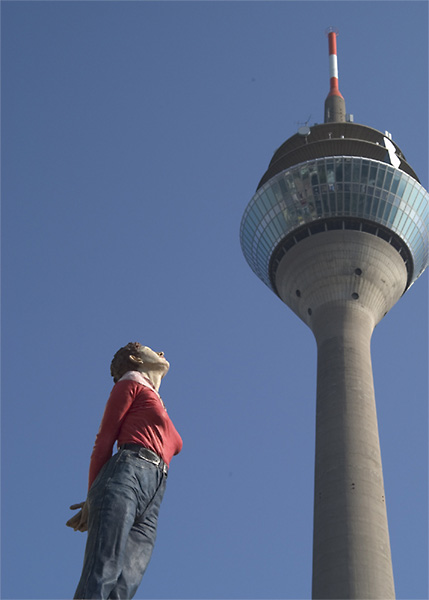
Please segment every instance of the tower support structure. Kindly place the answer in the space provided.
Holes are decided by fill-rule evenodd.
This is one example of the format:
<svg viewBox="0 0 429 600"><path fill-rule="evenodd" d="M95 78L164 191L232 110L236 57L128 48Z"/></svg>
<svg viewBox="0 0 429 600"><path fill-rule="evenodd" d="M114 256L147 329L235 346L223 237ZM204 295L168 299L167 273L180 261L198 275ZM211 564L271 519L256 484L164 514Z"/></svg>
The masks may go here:
<svg viewBox="0 0 429 600"><path fill-rule="evenodd" d="M374 327L399 298L406 287L407 272L400 254L383 239L355 231L339 230L309 237L286 254L277 268L277 289L282 300L312 328L318 348L317 386L312 598L316 599L395 598L385 497L371 362L370 343Z"/></svg>

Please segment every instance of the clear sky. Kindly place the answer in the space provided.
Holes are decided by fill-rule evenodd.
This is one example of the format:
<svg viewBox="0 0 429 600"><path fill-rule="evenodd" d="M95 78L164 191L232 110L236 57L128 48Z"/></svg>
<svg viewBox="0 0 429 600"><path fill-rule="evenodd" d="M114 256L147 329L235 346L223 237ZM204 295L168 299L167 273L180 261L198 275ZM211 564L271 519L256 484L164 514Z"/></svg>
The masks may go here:
<svg viewBox="0 0 429 600"><path fill-rule="evenodd" d="M340 89L356 122L389 131L426 188L428 184L428 4L424 1L343 1L214 2L1 1L2 55L3 392L2 397L2 598L7 599L71 599L80 574L86 536L66 528L70 504L85 500L89 456L111 385L109 362L117 348L133 340L164 351L173 366L159 390L184 441L183 452L172 461L154 556L136 598L173 599L310 598L311 587L312 527L316 368L316 346L310 330L251 272L240 251L239 235L240 218L276 148L305 123L323 122L323 104L329 89L327 26L337 26ZM395 579L398 599L428 598L428 481L427 278L424 274L377 327L371 344Z"/></svg>

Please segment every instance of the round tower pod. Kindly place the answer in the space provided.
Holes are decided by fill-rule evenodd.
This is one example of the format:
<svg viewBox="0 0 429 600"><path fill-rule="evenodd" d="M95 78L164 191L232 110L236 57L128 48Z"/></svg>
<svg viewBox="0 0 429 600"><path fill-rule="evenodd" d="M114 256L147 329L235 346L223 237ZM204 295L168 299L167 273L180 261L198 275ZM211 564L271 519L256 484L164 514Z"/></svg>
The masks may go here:
<svg viewBox="0 0 429 600"><path fill-rule="evenodd" d="M428 193L412 175L385 162L368 157L374 149L374 144L355 144L352 139L348 150L357 145L361 151L358 155L328 155L301 162L276 173L282 161L289 162L290 156L286 155L276 160L276 152L267 173L275 174L268 179L266 174L246 209L242 219L240 234L242 250L249 265L265 284L277 294L276 272L281 259L291 248L304 238L322 234L332 230L351 230L379 237L396 249L403 259L407 272L406 289L418 278L427 266L428 256ZM317 154L332 146L333 138L317 142ZM313 150L310 142L301 148ZM401 165L413 172L403 160ZM343 145L347 140L341 139L338 144ZM387 155L386 147L380 151ZM290 154L298 154L295 148Z"/></svg>

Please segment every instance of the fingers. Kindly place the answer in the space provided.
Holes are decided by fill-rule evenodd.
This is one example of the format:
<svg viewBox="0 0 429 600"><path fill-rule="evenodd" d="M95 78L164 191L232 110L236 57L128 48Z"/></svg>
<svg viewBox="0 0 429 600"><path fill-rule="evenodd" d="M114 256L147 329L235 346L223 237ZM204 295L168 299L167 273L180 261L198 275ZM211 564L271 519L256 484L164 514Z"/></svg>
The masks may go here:
<svg viewBox="0 0 429 600"><path fill-rule="evenodd" d="M76 530L76 528L79 524L81 520L81 510L80 512L71 518L66 522L66 526L68 526Z"/></svg>
<svg viewBox="0 0 429 600"><path fill-rule="evenodd" d="M72 517L66 522L66 526L70 527L74 529L74 531L79 531L83 532L87 531L88 527L87 523L88 519L88 507L84 501L80 503L71 505L70 508L72 510L81 509L77 514Z"/></svg>

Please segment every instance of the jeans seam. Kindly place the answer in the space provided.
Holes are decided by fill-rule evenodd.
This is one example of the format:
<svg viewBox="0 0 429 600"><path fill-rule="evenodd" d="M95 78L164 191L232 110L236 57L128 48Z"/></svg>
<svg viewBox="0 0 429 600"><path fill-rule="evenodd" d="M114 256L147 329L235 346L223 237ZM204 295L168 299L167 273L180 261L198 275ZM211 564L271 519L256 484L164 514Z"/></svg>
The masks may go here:
<svg viewBox="0 0 429 600"><path fill-rule="evenodd" d="M164 480L165 475L161 472L161 479L152 496L144 510L139 516L139 520L141 520L147 512L153 503Z"/></svg>

